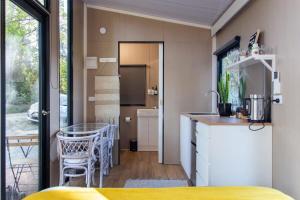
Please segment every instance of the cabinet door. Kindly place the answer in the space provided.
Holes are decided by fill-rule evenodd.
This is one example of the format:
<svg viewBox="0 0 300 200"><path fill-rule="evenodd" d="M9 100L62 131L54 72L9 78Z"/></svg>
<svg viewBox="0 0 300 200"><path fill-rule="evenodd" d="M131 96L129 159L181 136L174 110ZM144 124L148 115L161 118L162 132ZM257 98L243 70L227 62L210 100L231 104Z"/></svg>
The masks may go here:
<svg viewBox="0 0 300 200"><path fill-rule="evenodd" d="M201 155L197 152L196 153L196 185L199 186L209 186L209 165L208 160L207 160Z"/></svg>
<svg viewBox="0 0 300 200"><path fill-rule="evenodd" d="M196 134L196 143L197 145L196 150L197 148L196 155L196 169L197 173L196 180L196 185L199 186L209 186L209 159L209 144L210 140L209 133L209 128L208 126L201 123L197 123Z"/></svg>
<svg viewBox="0 0 300 200"><path fill-rule="evenodd" d="M196 131L196 135L197 151L204 159L208 160L209 152L209 142L210 138L209 133L209 127L206 125L201 123L197 123Z"/></svg>
<svg viewBox="0 0 300 200"><path fill-rule="evenodd" d="M148 134L149 146L153 151L156 151L158 146L158 118L154 117L150 117L149 120L148 128L149 130Z"/></svg>
<svg viewBox="0 0 300 200"><path fill-rule="evenodd" d="M180 158L181 164L185 172L189 179L191 178L191 141L192 127L192 123L190 118L186 116L182 115L180 119Z"/></svg>
<svg viewBox="0 0 300 200"><path fill-rule="evenodd" d="M138 117L138 150L140 151L147 150L145 149L148 145L148 120L149 119L145 118L140 117L139 119Z"/></svg>

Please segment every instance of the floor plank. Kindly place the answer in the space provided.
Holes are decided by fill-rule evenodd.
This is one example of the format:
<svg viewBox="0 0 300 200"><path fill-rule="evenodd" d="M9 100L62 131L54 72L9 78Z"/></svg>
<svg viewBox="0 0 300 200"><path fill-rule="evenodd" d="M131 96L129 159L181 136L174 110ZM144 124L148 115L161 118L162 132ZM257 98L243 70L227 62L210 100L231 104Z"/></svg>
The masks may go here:
<svg viewBox="0 0 300 200"><path fill-rule="evenodd" d="M140 152L120 151L120 165L113 167L110 171L109 175L104 177L104 187L108 187L112 188L123 187L127 179L165 179L169 180L176 179L187 179L187 178L181 166L179 165L166 165L158 163L158 157L157 152ZM84 186L83 178L82 180L72 180L69 185L76 186ZM97 187L99 179L98 173L96 173L96 183L95 187Z"/></svg>

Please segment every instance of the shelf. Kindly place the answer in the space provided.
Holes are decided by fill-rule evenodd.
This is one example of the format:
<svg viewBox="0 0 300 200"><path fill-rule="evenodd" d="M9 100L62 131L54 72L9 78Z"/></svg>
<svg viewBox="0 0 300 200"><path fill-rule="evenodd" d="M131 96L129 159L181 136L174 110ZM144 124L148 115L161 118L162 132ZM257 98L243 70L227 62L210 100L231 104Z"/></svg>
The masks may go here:
<svg viewBox="0 0 300 200"><path fill-rule="evenodd" d="M262 63L266 68L272 72L275 72L276 70L275 55L252 55L254 56L250 56L244 59L230 65L225 69L228 70L232 70L236 68L247 67L255 64ZM267 61L271 61L271 65L267 62Z"/></svg>
<svg viewBox="0 0 300 200"><path fill-rule="evenodd" d="M273 95L277 95L275 99L279 99L281 105L282 101L282 95L278 96L278 94L281 94L279 75L279 72L276 71L276 56L272 54L270 55L253 55L246 58L230 65L225 69L228 71L236 69L239 69L243 67L246 67L261 63L264 66L272 73L272 91Z"/></svg>

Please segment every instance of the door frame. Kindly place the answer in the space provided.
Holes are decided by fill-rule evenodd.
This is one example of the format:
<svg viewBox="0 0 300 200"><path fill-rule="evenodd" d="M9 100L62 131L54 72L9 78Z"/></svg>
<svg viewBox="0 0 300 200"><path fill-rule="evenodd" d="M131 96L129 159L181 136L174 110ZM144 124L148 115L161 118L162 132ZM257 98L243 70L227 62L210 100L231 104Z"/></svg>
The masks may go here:
<svg viewBox="0 0 300 200"><path fill-rule="evenodd" d="M67 94L68 108L67 114L68 113L67 119L68 117L68 125L73 125L74 116L73 113L73 68L73 0L67 0L68 5L68 11L67 15L68 19L67 18L68 34L68 55L67 62L68 62L67 66L68 72L67 76L68 80L68 90Z"/></svg>
<svg viewBox="0 0 300 200"><path fill-rule="evenodd" d="M39 74L39 98L41 102L39 105L39 120L40 118L39 131L40 140L39 149L39 190L46 188L49 186L50 165L49 167L50 137L49 131L50 123L50 115L42 115L41 110L49 111L50 105L49 71L50 53L50 12L43 6L35 1L15 0L10 1L35 18L40 23L39 44L40 51ZM5 89L6 79L5 67L6 62L5 45L5 28L6 4L5 0L0 2L1 18L0 38L1 50L1 88L1 92L0 96L1 104L0 116L1 120L1 135L0 139L1 163L1 199L5 199L6 193L6 146L5 142L6 122L6 101L5 97L6 93L6 87Z"/></svg>
<svg viewBox="0 0 300 200"><path fill-rule="evenodd" d="M120 45L123 44L158 44L159 52L160 53L162 53L162 69L160 69L160 62L159 65L159 72L162 72L162 87L159 87L159 91L161 89L163 94L162 95L162 120L161 133L161 142L162 147L161 148L161 155L158 156L159 158L158 162L162 164L164 164L164 108L165 86L164 82L165 78L165 70L164 72L165 66L165 46L164 41L118 41L118 73L120 76ZM160 52L160 47L161 49L162 47L162 52ZM160 101L159 104L160 106ZM120 124L120 119L119 122ZM159 150L158 153L159 155Z"/></svg>

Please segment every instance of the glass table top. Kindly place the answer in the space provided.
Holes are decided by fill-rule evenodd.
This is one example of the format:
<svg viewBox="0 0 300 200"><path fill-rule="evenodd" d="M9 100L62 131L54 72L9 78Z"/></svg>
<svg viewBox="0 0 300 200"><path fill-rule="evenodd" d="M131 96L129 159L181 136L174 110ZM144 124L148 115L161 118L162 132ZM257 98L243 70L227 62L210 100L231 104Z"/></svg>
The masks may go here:
<svg viewBox="0 0 300 200"><path fill-rule="evenodd" d="M80 123L82 124L77 124L63 128L61 128L61 132L69 134L92 134L97 133L105 128L106 128L110 125L107 123Z"/></svg>

